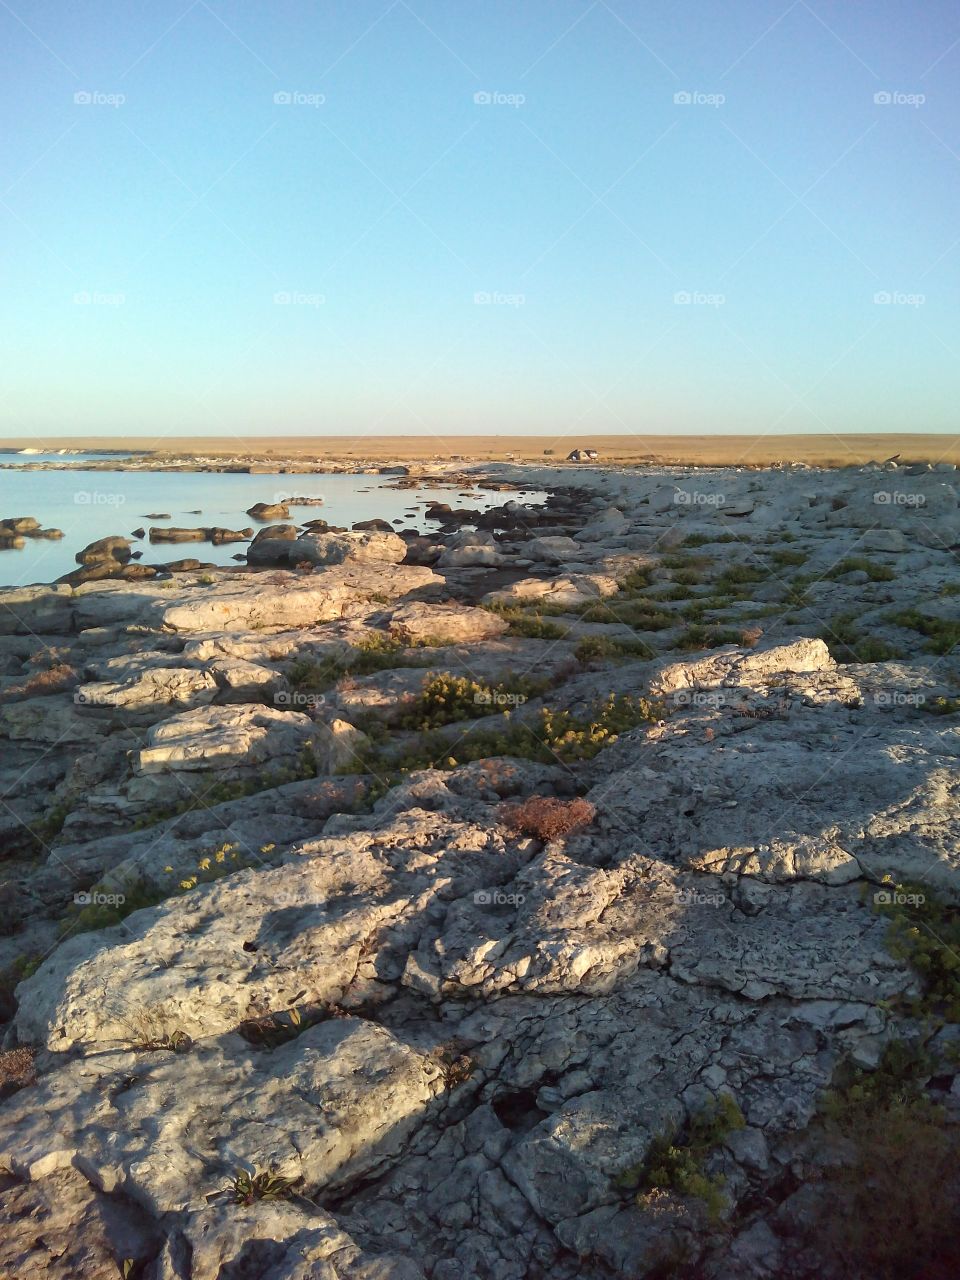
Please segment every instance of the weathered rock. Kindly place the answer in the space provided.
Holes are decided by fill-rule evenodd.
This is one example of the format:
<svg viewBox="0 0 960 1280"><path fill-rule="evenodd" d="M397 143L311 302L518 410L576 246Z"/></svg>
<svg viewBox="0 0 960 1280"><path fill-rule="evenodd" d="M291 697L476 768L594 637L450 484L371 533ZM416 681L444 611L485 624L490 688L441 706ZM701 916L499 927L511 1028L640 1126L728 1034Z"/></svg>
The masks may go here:
<svg viewBox="0 0 960 1280"><path fill-rule="evenodd" d="M94 1188L79 1171L64 1167L36 1181L27 1183L15 1182L0 1191L0 1275L27 1280L116 1280L121 1263L146 1264L159 1249L161 1234L145 1212L124 1198L112 1197Z"/></svg>
<svg viewBox="0 0 960 1280"><path fill-rule="evenodd" d="M92 565L103 562L115 561L123 563L130 559L131 551L131 544L129 539L119 536L110 536L98 540L90 544L76 555L76 562L81 565Z"/></svg>
<svg viewBox="0 0 960 1280"><path fill-rule="evenodd" d="M236 765L259 766L280 758L296 758L308 743L314 725L308 717L296 712L286 712L263 706L226 706L194 710L175 715L148 731L145 746L133 753L133 771L140 775L166 771L224 769Z"/></svg>
<svg viewBox="0 0 960 1280"><path fill-rule="evenodd" d="M402 539L392 532L369 531L367 532L319 533L305 534L298 538L290 550L291 560L303 560L315 565L333 565L372 562L398 564L406 556L406 545Z"/></svg>
<svg viewBox="0 0 960 1280"><path fill-rule="evenodd" d="M253 518L261 521L280 520L285 520L289 518L289 510L286 504L281 502L276 504L258 503L245 512Z"/></svg>
<svg viewBox="0 0 960 1280"><path fill-rule="evenodd" d="M524 553L533 560L553 564L569 562L577 560L583 550L573 538L546 536L532 539L524 545Z"/></svg>
<svg viewBox="0 0 960 1280"><path fill-rule="evenodd" d="M469 643L500 636L507 630L508 624L504 619L487 610L456 605L409 603L392 610L386 619L390 632L408 645Z"/></svg>

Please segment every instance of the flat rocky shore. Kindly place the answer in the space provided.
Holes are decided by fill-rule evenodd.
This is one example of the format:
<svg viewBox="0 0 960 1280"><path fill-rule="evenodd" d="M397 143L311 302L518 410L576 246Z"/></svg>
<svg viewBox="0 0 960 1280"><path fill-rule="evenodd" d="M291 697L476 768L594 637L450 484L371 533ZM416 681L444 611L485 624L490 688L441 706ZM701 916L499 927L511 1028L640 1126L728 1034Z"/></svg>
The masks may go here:
<svg viewBox="0 0 960 1280"><path fill-rule="evenodd" d="M937 1277L960 1199L960 479L954 466L892 463L840 469L484 467L483 483L504 488L492 510L434 507L436 533L397 532L377 519L345 531L264 511L242 567L138 566L123 535L84 551L77 573L56 584L0 591L0 1022L0 1275L57 1280L545 1280ZM524 506L514 487L547 489L544 507Z"/></svg>

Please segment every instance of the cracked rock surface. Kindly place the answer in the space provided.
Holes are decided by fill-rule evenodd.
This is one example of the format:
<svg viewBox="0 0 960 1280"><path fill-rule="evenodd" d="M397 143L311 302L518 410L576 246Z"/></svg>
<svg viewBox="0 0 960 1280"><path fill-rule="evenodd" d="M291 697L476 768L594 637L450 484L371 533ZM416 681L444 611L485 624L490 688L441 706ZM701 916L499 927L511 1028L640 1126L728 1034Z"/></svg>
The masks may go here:
<svg viewBox="0 0 960 1280"><path fill-rule="evenodd" d="M398 560L421 552L396 534L313 535L313 572L222 573L211 585L104 582L0 592L0 715L4 902L0 914L4 1058L0 1059L0 1275L92 1280L126 1274L151 1280L597 1280L666 1275L840 1280L835 1262L813 1245L823 1167L822 1100L848 1063L872 1073L892 1043L953 1044L957 1023L912 1017L925 977L893 948L875 898L885 884L918 883L950 904L960 899L960 664L950 638L960 583L955 480L939 472L908 477L929 504L874 504L877 487L908 483L881 470L585 473L497 470L558 489L537 519L513 501L477 533L443 529L432 568ZM735 1101L743 1122L717 1137L702 1161L718 1203L676 1186L638 1190L631 1173L720 1098ZM549 828L515 815L532 798L583 805L577 824ZM606 734L596 730L608 696L646 700L644 714ZM957 1056L933 1080L949 1127L960 1121ZM25 1049L33 1068L7 1083L2 1063ZM721 485L725 500L712 506L690 496ZM930 603L923 632L901 616ZM570 738L544 728L569 712Z"/></svg>

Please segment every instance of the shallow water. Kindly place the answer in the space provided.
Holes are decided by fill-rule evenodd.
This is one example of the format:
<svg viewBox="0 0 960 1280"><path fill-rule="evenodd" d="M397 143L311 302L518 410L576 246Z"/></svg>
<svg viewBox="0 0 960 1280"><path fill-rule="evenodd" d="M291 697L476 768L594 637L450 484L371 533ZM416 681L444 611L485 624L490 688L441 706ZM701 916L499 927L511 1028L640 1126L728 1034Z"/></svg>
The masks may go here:
<svg viewBox="0 0 960 1280"><path fill-rule="evenodd" d="M263 527L245 514L257 502L273 503L292 496L323 497L323 506L290 507L290 522L298 524L320 517L332 525L349 527L355 522L376 517L395 523L393 527L428 530L437 526L424 518L423 510L431 498L453 506L486 509L511 499L538 504L546 497L541 491L505 492L478 489L461 498L459 486L423 486L416 490L387 488L397 477L353 475L251 475L247 474L95 471L25 471L0 469L0 519L34 515L43 527L61 528L66 536L61 540L27 539L24 548L0 551L0 585L15 586L48 582L76 568L76 553L93 541L112 534L129 537L135 528L220 526L236 530ZM143 552L141 563L158 564L188 557L218 565L232 565L248 544L241 542L215 546L208 542L150 543L147 537L133 544ZM167 513L168 519L148 519L151 513Z"/></svg>

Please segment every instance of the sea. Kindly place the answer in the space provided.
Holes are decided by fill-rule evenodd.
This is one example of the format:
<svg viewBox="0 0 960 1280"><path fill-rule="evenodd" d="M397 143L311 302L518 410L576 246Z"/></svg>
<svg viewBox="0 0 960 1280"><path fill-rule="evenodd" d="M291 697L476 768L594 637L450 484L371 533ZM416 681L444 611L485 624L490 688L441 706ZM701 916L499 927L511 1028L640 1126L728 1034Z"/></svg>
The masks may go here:
<svg viewBox="0 0 960 1280"><path fill-rule="evenodd" d="M431 499L457 507L485 510L511 499L538 506L547 497L543 491L462 490L459 485L422 483L418 489L393 489L397 475L303 474L250 475L245 473L90 470L29 470L16 466L0 469L0 520L33 515L44 528L61 528L65 537L57 540L26 538L24 548L0 550L0 586L19 586L49 582L77 568L76 554L93 541L112 534L128 537L139 527L224 527L236 530L264 527L245 513L252 505L300 497L323 500L321 505L290 507L289 523L300 524L318 518L347 529L357 522L378 517L401 529L429 532L438 526L424 515ZM247 544L243 541L215 546L208 542L152 543L146 538L132 540L143 564L159 564L188 557L210 564L233 567ZM0 462L27 463L64 461L61 454L0 455ZM71 453L69 462L96 462L104 455Z"/></svg>

